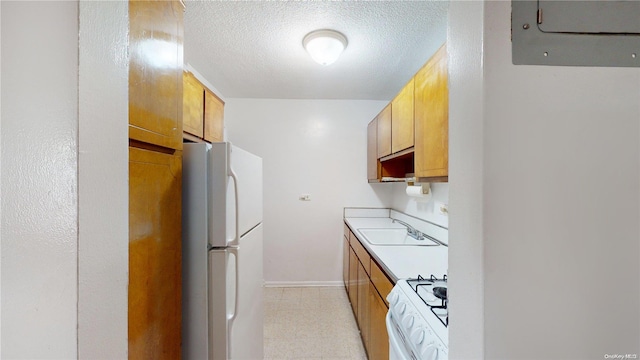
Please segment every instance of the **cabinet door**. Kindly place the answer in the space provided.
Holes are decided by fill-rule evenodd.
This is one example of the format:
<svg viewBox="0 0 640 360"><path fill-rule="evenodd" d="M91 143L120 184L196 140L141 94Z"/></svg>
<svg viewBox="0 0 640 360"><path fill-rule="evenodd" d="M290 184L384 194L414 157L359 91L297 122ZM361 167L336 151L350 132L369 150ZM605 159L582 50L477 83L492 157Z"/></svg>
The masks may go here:
<svg viewBox="0 0 640 360"><path fill-rule="evenodd" d="M132 139L172 149L182 149L183 51L183 6L177 1L129 1L130 28L129 33L129 137Z"/></svg>
<svg viewBox="0 0 640 360"><path fill-rule="evenodd" d="M354 251L361 264L363 265L367 275L370 273L370 256L368 251L361 243L354 234L350 231L349 236L350 244Z"/></svg>
<svg viewBox="0 0 640 360"><path fill-rule="evenodd" d="M369 319L370 315L369 311L369 277L363 265L359 263L358 270L358 299L357 318L364 346L369 352L370 341L369 340Z"/></svg>
<svg viewBox="0 0 640 360"><path fill-rule="evenodd" d="M443 45L416 75L415 80L415 127L416 131L415 158L415 177L448 177L448 72L446 47Z"/></svg>
<svg viewBox="0 0 640 360"><path fill-rule="evenodd" d="M377 159L391 154L392 148L392 123L392 104L390 103L385 107L377 117Z"/></svg>
<svg viewBox="0 0 640 360"><path fill-rule="evenodd" d="M369 122L367 129L367 176L368 180L379 180L379 170L380 168L377 155L377 118Z"/></svg>
<svg viewBox="0 0 640 360"><path fill-rule="evenodd" d="M392 101L391 111L392 137L392 154L414 146L414 79L411 80Z"/></svg>
<svg viewBox="0 0 640 360"><path fill-rule="evenodd" d="M369 360L389 360L389 343L385 320L388 309L385 302L376 290L373 284L370 283L369 287L370 325L369 343L370 345L368 350Z"/></svg>
<svg viewBox="0 0 640 360"><path fill-rule="evenodd" d="M181 181L182 156L180 151L176 155L129 147L129 274L128 297L128 343L129 359L179 359L181 340L181 194L182 190Z"/></svg>
<svg viewBox="0 0 640 360"><path fill-rule="evenodd" d="M357 303L358 295L357 287L358 277L358 266L359 262L353 248L349 247L349 271L348 292L349 298L354 314L357 314L357 310L358 302Z"/></svg>
<svg viewBox="0 0 640 360"><path fill-rule="evenodd" d="M205 89L204 123L204 140L211 142L223 142L224 110L224 103L219 98L209 91Z"/></svg>
<svg viewBox="0 0 640 360"><path fill-rule="evenodd" d="M344 284L348 292L349 276L349 244L348 240L344 237L343 238L344 245L343 254L343 280Z"/></svg>
<svg viewBox="0 0 640 360"><path fill-rule="evenodd" d="M191 73L185 72L183 78L184 95L183 98L183 131L193 135L197 137L202 138L204 134L204 87Z"/></svg>
<svg viewBox="0 0 640 360"><path fill-rule="evenodd" d="M370 275L371 281L374 285L382 298L388 305L386 298L392 289L394 285L393 284L379 266L372 259L371 264L371 271Z"/></svg>

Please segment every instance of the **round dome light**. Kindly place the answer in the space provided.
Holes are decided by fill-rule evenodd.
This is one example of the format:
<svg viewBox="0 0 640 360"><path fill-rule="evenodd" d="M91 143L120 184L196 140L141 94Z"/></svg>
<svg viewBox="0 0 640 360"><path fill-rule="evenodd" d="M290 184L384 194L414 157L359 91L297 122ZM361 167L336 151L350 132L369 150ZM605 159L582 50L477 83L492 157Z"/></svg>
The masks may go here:
<svg viewBox="0 0 640 360"><path fill-rule="evenodd" d="M347 40L345 36L337 31L324 29L326 30L316 30L306 35L303 40L303 45L313 60L322 65L327 66L335 62L347 46Z"/></svg>

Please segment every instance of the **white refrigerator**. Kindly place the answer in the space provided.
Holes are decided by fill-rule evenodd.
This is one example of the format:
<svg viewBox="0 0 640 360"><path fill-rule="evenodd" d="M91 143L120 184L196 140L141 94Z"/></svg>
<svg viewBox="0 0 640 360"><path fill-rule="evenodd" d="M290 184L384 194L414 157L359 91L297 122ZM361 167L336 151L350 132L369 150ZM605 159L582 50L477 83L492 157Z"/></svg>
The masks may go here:
<svg viewBox="0 0 640 360"><path fill-rule="evenodd" d="M263 265L262 220L263 216L262 159L227 142L209 144L205 143L185 143L183 157L183 244L182 355L183 359L211 359L215 360L236 359L263 359Z"/></svg>

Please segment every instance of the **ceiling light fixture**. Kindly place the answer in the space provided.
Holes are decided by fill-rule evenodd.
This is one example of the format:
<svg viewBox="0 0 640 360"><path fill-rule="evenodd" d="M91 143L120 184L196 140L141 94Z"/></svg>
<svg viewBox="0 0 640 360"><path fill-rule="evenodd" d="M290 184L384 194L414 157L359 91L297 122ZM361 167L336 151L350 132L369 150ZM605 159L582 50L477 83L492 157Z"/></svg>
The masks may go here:
<svg viewBox="0 0 640 360"><path fill-rule="evenodd" d="M335 62L347 46L347 38L338 31L324 29L311 32L304 37L303 42L303 46L312 58L313 60L322 65L327 66Z"/></svg>

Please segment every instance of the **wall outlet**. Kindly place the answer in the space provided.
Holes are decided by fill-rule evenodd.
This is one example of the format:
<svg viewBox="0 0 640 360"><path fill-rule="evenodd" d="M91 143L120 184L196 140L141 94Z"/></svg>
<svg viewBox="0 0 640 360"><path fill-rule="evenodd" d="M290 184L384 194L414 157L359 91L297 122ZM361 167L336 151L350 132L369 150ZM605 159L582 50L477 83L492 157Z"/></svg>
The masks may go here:
<svg viewBox="0 0 640 360"><path fill-rule="evenodd" d="M448 216L448 204L447 204L440 202L436 202L438 201L434 202L434 212L440 215L447 216Z"/></svg>
<svg viewBox="0 0 640 360"><path fill-rule="evenodd" d="M302 194L299 196L299 200L302 201L311 201L311 199L310 194Z"/></svg>

